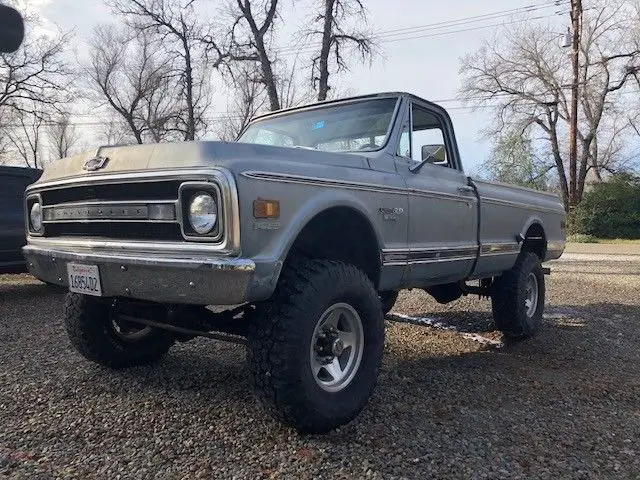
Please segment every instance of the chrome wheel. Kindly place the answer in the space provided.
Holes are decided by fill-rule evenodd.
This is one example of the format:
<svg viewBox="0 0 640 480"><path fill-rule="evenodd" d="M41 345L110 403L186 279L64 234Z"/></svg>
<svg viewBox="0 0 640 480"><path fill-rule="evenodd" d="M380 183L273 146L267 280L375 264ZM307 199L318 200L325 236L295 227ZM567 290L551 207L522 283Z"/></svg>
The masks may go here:
<svg viewBox="0 0 640 480"><path fill-rule="evenodd" d="M526 281L525 288L525 301L526 315L530 318L534 316L538 306L539 290L538 281L536 276L532 271L528 276Z"/></svg>
<svg viewBox="0 0 640 480"><path fill-rule="evenodd" d="M310 350L310 363L313 376L319 386L324 390L330 392L338 392L350 384L357 372L362 358L364 343L364 336L361 318L353 307L345 303L338 303L329 307L321 316L314 330Z"/></svg>

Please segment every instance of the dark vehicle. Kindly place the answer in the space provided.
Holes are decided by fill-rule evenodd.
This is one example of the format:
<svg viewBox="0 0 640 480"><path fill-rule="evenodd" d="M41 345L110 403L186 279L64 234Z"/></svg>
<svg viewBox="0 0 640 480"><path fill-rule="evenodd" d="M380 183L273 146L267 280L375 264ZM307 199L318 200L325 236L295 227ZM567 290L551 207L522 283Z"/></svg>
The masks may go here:
<svg viewBox="0 0 640 480"><path fill-rule="evenodd" d="M25 261L20 248L26 244L24 222L24 193L27 186L39 179L42 171L38 169L19 167L0 166L0 274L7 273L19 273L27 271Z"/></svg>

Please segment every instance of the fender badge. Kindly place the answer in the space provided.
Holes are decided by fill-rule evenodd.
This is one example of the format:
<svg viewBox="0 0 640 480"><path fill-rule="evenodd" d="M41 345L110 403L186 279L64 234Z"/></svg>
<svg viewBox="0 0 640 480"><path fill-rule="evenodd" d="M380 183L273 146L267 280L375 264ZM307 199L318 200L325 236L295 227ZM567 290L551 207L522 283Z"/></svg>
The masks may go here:
<svg viewBox="0 0 640 480"><path fill-rule="evenodd" d="M83 169L87 171L95 171L101 169L105 167L109 159L106 157L98 157L100 156L86 160L83 165Z"/></svg>

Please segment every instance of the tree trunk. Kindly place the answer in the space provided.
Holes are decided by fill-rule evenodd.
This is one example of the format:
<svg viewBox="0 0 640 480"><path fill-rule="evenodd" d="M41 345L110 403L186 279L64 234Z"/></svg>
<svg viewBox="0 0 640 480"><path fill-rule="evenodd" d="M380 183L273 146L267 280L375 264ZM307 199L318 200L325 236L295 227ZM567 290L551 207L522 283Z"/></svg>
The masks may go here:
<svg viewBox="0 0 640 480"><path fill-rule="evenodd" d="M270 106L270 110L273 111L280 110L281 107L275 78L273 72L272 64L267 54L263 38L259 36L256 36L256 45L258 53L260 59L262 76L266 88Z"/></svg>
<svg viewBox="0 0 640 480"><path fill-rule="evenodd" d="M329 88L328 83L329 76L328 65L328 58L330 53L333 16L334 0L325 0L325 7L322 43L319 60L319 72L318 95L318 101L322 101L326 100Z"/></svg>
<svg viewBox="0 0 640 480"><path fill-rule="evenodd" d="M566 212L569 212L570 208L570 195L564 168L564 163L562 158L560 152L556 128L556 124L552 123L549 130L552 152L555 161L559 179L564 207Z"/></svg>
<svg viewBox="0 0 640 480"><path fill-rule="evenodd" d="M183 47L185 51L185 73L186 91L187 117L187 128L185 134L185 140L195 140L195 134L196 126L193 98L193 72L191 58L190 47L187 39L183 35L182 39Z"/></svg>
<svg viewBox="0 0 640 480"><path fill-rule="evenodd" d="M570 144L569 163L569 202L570 206L575 206L579 202L577 182L577 138L578 94L579 70L580 29L580 18L582 10L582 5L581 0L571 0L572 9L571 14L573 33L572 44L572 69L571 102L570 123L569 140Z"/></svg>

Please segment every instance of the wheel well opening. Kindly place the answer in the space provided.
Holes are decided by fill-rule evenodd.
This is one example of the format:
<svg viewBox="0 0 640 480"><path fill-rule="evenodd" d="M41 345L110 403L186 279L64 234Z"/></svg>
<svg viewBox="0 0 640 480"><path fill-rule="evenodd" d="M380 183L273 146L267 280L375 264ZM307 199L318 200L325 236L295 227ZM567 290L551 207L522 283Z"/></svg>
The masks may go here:
<svg viewBox="0 0 640 480"><path fill-rule="evenodd" d="M543 227L537 223L533 223L528 229L525 235L525 238L523 242L522 251L531 252L535 254L543 261L546 255L547 247L547 242L545 233Z"/></svg>
<svg viewBox="0 0 640 480"><path fill-rule="evenodd" d="M376 288L379 282L380 270L380 251L375 233L369 222L363 215L349 207L335 207L324 211L313 218L302 230L298 235L287 256L285 264L291 262L293 258L302 257L340 261L352 264L361 269L370 279Z"/></svg>

